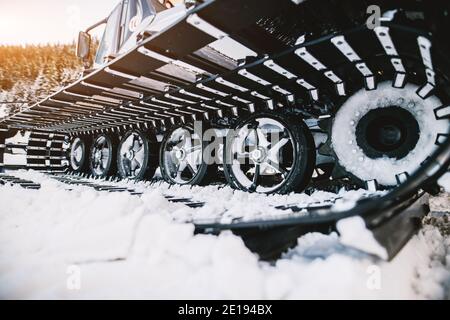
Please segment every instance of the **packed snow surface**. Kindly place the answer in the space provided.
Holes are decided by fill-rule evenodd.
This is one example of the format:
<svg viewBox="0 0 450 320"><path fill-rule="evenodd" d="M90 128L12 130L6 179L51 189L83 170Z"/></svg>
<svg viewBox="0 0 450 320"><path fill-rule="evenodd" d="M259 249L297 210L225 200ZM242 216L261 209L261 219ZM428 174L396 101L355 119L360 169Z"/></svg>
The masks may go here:
<svg viewBox="0 0 450 320"><path fill-rule="evenodd" d="M147 188L141 196L125 193L108 193L81 186L71 186L72 190L68 190L59 182L36 173L22 172L21 175L40 179L41 190L26 190L18 186L0 185L0 298L49 299L115 298L186 299L260 299L333 298L429 298L438 299L449 298L450 276L450 237L442 235L437 226L427 225L413 238L392 262L381 260L343 244L336 234L324 235L313 232L298 239L298 245L283 255L281 259L272 263L259 261L257 256L247 249L240 238L227 231L218 236L206 235L194 235L194 225L175 222L173 218L207 210L208 205L200 209L189 208L179 203L171 203L162 194L169 191L182 195L215 200L210 210L238 207L259 213L257 208L271 202L304 202L313 201L321 196L292 195L271 197L233 192L227 188L170 188Z"/></svg>
<svg viewBox="0 0 450 320"><path fill-rule="evenodd" d="M242 192L223 185L211 185L207 187L170 185L161 181L153 184L149 182L139 182L123 180L113 183L109 181L83 178L83 180L97 185L114 186L131 189L137 192L143 193L156 192L163 195L179 199L184 198L190 199L194 202L203 202L208 204L203 208L189 209L180 204L180 210L171 210L170 217L179 222L190 222L194 220L198 222L211 222L230 223L236 220L247 221L262 218L281 218L293 214L291 210L279 210L275 207L282 206L289 207L293 205L304 208L327 204L332 205L334 210L341 211L351 209L359 198L370 196L374 197L384 195L383 191L370 192L364 189L348 191L342 189L338 194L321 191L317 191L310 195L292 193L288 195L280 195L276 194L268 196L263 194ZM75 185L58 182L49 176L35 171L13 171L13 175L19 178L39 183L44 186L50 184L65 189L72 189ZM297 215L304 215L306 211L301 211ZM158 169L156 176L160 175ZM77 181L76 176L72 181Z"/></svg>
<svg viewBox="0 0 450 320"><path fill-rule="evenodd" d="M439 185L440 185L448 192L450 192L450 172L446 172L438 181Z"/></svg>

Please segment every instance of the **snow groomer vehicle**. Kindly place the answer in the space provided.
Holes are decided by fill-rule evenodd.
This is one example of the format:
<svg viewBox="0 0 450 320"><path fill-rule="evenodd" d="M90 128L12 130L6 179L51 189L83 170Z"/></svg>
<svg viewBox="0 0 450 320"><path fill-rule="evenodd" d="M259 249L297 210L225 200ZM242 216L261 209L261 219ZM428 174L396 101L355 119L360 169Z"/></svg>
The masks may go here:
<svg viewBox="0 0 450 320"><path fill-rule="evenodd" d="M74 175L107 179L151 180L158 167L162 178L170 184L206 185L220 181L238 190L270 194L367 189L367 196L342 206L337 199L303 207L288 203L276 208L280 214L247 220L219 221L195 221L196 231L217 234L223 230L231 230L242 237L249 248L259 253L262 258L274 257L294 243L299 235L312 231L345 233L361 225L369 231L387 259L392 258L418 229L421 219L429 210L423 195L439 193L438 179L447 172L450 160L449 124L450 114L450 41L450 5L449 1L353 0L197 0L174 1L124 0L119 3L108 17L79 35L77 54L85 63L85 72L79 80L39 102L1 120L1 161L5 171L12 170L3 159L12 147L7 141L19 131L29 132L26 167L49 172L54 175ZM90 30L105 24L105 30L93 61L88 60L92 42Z"/></svg>

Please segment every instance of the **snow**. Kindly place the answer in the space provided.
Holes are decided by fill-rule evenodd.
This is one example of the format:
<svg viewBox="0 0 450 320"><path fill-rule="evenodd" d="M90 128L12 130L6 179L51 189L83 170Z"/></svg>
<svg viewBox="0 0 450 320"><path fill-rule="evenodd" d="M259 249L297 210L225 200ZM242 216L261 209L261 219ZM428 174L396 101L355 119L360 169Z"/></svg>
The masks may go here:
<svg viewBox="0 0 450 320"><path fill-rule="evenodd" d="M434 212L440 212L444 213L446 212L450 212L450 195L447 193L442 193L439 195L431 198L430 201L430 210Z"/></svg>
<svg viewBox="0 0 450 320"><path fill-rule="evenodd" d="M218 236L206 235L194 235L194 225L174 222L172 218L177 215L189 215L192 209L178 203L170 203L159 188L146 188L142 196L120 193L99 192L84 186L72 186L69 192L61 183L35 172L22 172L19 174L41 180L41 190L26 190L16 186L0 186L0 298L42 299L144 298L155 299L268 299L329 298L442 299L450 297L450 237L441 235L437 226L427 225L413 238L392 262L387 262L344 244L335 233L328 235L310 233L298 239L298 245L274 263L262 262L245 247L241 239L226 231ZM263 200L283 202L301 201L307 195L276 196L272 197L233 193L227 188L215 189L209 186L205 191L180 188L164 190L186 196L194 194L200 198L214 197L217 208L232 207L249 208L258 207Z"/></svg>
<svg viewBox="0 0 450 320"><path fill-rule="evenodd" d="M445 191L450 192L450 172L448 172L446 173L438 179L438 184L442 186L445 190Z"/></svg>
<svg viewBox="0 0 450 320"><path fill-rule="evenodd" d="M356 248L362 251L376 255L383 259L388 260L388 254L385 248L380 245L376 240L373 235L366 227L364 220L359 216L352 217L340 220L337 224L337 229L340 235L340 242L349 246Z"/></svg>
<svg viewBox="0 0 450 320"><path fill-rule="evenodd" d="M0 119L1 119L7 116L8 114L8 110L6 106L7 105L0 105ZM1 97L0 99L1 101Z"/></svg>
<svg viewBox="0 0 450 320"><path fill-rule="evenodd" d="M363 189L347 191L343 188L338 194L322 191L316 191L310 195L302 193L293 193L286 195L275 194L269 195L239 191L223 185L212 185L204 187L183 185L170 185L164 182L159 182L151 186L148 182L123 181L113 183L120 187L125 187L140 192L148 193L150 191L158 194L178 198L189 198L196 202L205 202L209 205L195 209L187 209L182 205L183 210L176 210L170 213L171 218L179 222L209 222L214 221L224 223L229 223L236 219L247 221L265 217L279 217L292 214L292 210L277 210L277 206L287 206L310 207L318 204L322 205L326 203L332 204L336 210L346 210L353 207L358 199L370 196L374 197L384 195L385 191L370 192ZM57 182L49 176L36 171L18 170L10 173L19 178L39 183L43 185L52 184L64 189L73 188L75 186ZM90 182L101 185L111 185L112 182L92 179L86 179ZM253 205L245 205L249 203Z"/></svg>
<svg viewBox="0 0 450 320"><path fill-rule="evenodd" d="M450 127L447 119L436 120L434 113L430 111L442 105L437 97L431 96L423 100L416 94L418 87L408 83L403 89L393 88L389 82L379 83L377 90L368 91L362 89L347 100L342 106L334 118L332 130L332 145L340 163L347 171L351 172L364 181L376 179L379 184L386 185L397 185L396 175L406 172L410 175L416 171L427 156L433 153L437 147L435 143L437 135L447 133ZM415 148L400 160L386 157L375 159L368 158L364 152L356 143L356 125L361 118L371 110L396 105L407 110L417 119L420 130L420 136Z"/></svg>

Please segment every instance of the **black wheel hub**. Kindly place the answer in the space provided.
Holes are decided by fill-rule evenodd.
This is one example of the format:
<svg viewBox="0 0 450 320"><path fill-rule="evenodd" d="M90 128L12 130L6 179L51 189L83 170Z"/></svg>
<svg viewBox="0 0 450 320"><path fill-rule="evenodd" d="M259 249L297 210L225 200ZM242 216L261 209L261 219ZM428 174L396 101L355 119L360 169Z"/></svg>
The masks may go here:
<svg viewBox="0 0 450 320"><path fill-rule="evenodd" d="M374 159L386 156L390 158L400 159L405 157L416 145L419 139L420 132L418 123L414 116L408 111L403 108L394 106L382 108L372 110L362 117L358 123L356 129L357 144L364 152L368 157Z"/></svg>

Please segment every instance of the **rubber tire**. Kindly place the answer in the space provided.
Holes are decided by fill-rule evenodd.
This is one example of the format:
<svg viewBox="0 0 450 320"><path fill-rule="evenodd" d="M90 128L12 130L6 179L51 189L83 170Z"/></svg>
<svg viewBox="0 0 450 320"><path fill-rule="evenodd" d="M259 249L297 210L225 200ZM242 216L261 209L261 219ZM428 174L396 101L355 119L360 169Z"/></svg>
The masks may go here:
<svg viewBox="0 0 450 320"><path fill-rule="evenodd" d="M92 144L90 149L89 160L89 166L91 174L96 177L103 178L110 176L114 176L117 172L117 153L116 148L118 148L118 137L112 133L111 135L105 134L99 134L92 140ZM109 151L109 161L106 169L104 173L100 175L96 174L93 168L93 159L94 143L97 139L101 137L101 135L105 137L111 147Z"/></svg>
<svg viewBox="0 0 450 320"><path fill-rule="evenodd" d="M203 156L202 158L202 162L196 176L190 181L180 185L196 185L205 186L212 182L216 178L217 170L217 165L213 164L209 165L203 162ZM173 132L174 131L180 128L185 128L192 132L193 132L192 126L186 125L179 126L173 127L165 134L160 146L159 157L159 165L162 177L167 183L172 184L180 184L172 181L165 169L163 164L164 158L164 149L167 142ZM202 140L203 146L202 153L208 142ZM204 123L202 128L208 129L209 127Z"/></svg>
<svg viewBox="0 0 450 320"><path fill-rule="evenodd" d="M71 146L68 150L69 167L70 171L77 173L84 173L89 174L90 172L90 158L88 153L91 148L92 144L92 137L88 135L85 135L81 136L77 136L73 138L71 142ZM73 168L71 162L71 154L72 146L73 142L78 138L83 142L84 146L83 157L82 155L81 166L78 168Z"/></svg>
<svg viewBox="0 0 450 320"><path fill-rule="evenodd" d="M123 179L129 179L138 181L141 180L147 180L151 179L154 175L156 171L158 162L158 145L156 137L154 133L150 131L145 131L134 129L126 132L122 137L118 146L116 153L116 162L118 175ZM128 177L124 171L120 162L120 150L123 143L132 133L138 133L141 137L144 143L144 151L145 153L144 166L146 169L141 171L136 177L132 178Z"/></svg>
<svg viewBox="0 0 450 320"><path fill-rule="evenodd" d="M312 135L308 127L300 117L265 111L253 114L249 117L237 124L234 129L240 128L248 122L258 118L264 117L271 118L283 124L291 133L294 142L293 145L295 158L294 163L294 168L290 173L284 184L269 193L270 194L276 193L285 194L292 192L303 192L306 186L310 183L315 165L316 153L315 143ZM225 147L224 158L224 174L230 186L236 189L247 191L235 178L231 169L231 165L227 163L231 153L232 139L227 138Z"/></svg>

